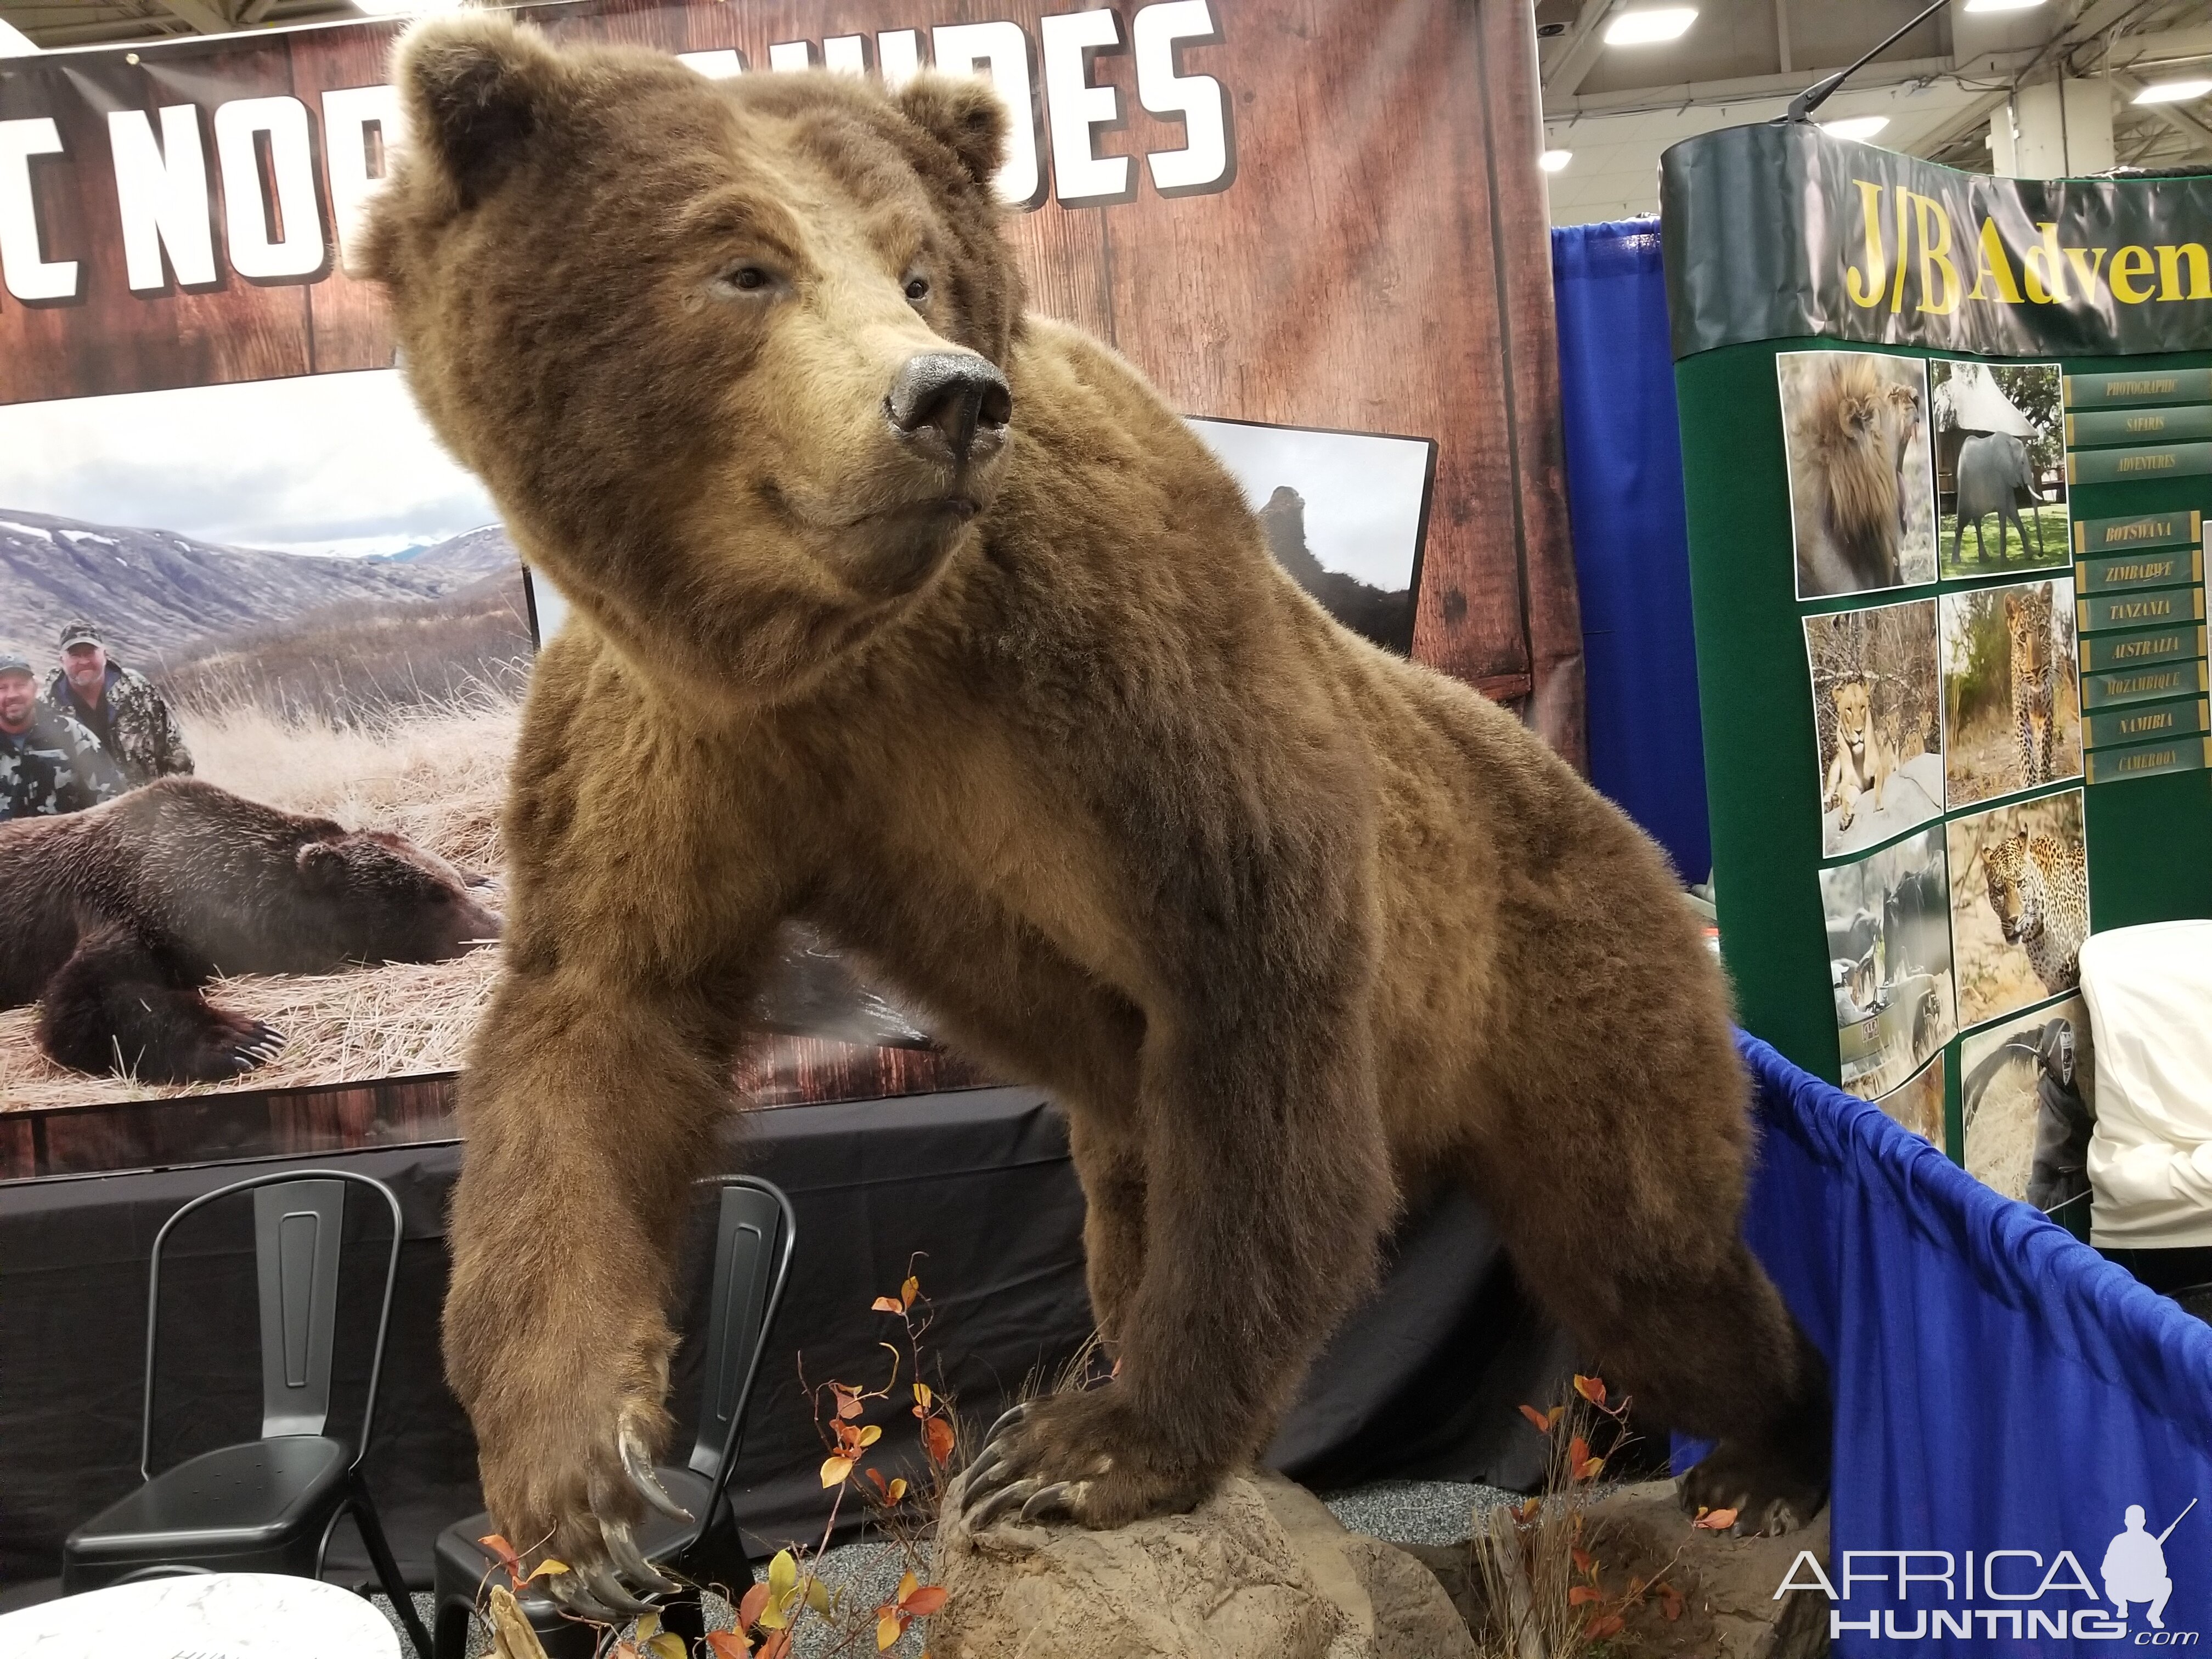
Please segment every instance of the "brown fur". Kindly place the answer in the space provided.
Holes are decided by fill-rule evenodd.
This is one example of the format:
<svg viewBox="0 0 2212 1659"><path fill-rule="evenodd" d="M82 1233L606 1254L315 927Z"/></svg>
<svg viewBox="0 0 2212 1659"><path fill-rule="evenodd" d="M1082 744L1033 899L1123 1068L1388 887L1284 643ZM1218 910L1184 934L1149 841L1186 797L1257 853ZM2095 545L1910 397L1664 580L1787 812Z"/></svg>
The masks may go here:
<svg viewBox="0 0 2212 1659"><path fill-rule="evenodd" d="M601 1520L636 1511L613 1459L623 1420L664 1431L673 1218L720 1116L776 926L796 917L862 956L962 1047L1064 1103L1087 1198L1091 1288L1121 1370L1113 1386L1047 1402L1006 1443L1023 1473L1083 1481L1073 1505L1092 1525L1190 1504L1263 1445L1318 1343L1371 1279L1376 1240L1409 1190L1455 1180L1481 1191L1536 1289L1656 1411L1777 1462L1793 1436L1824 1469L1816 1364L1736 1237L1749 1131L1722 980L1656 848L1505 711L1338 628L1273 565L1233 481L1129 365L1083 335L1027 315L988 184L1003 138L994 101L981 88L927 76L893 98L845 77L757 76L717 84L636 52L554 52L501 20L474 16L418 29L400 65L417 132L471 134L457 152L419 145L377 206L368 269L391 292L410 380L441 434L490 483L520 543L578 607L538 667L507 816L514 893L506 975L464 1085L469 1158L456 1202L447 1364L479 1433L485 1492L507 1534L589 1562ZM951 343L1001 365L1013 392L1009 435L957 472L904 453L879 410L902 362ZM731 295L747 263L775 276L767 300Z"/></svg>
<svg viewBox="0 0 2212 1659"><path fill-rule="evenodd" d="M1840 807L1837 829L1847 828L1854 818L1858 796L1871 792L1875 811L1882 810L1884 792L1897 760L1895 740L1871 722L1869 690L1864 680L1850 680L1834 686L1830 692L1834 712L1836 743L1826 783L1824 799Z"/></svg>
<svg viewBox="0 0 2212 1659"><path fill-rule="evenodd" d="M1899 549L1905 514L1900 471L1919 401L1910 388L1885 385L1865 354L1838 352L1818 366L1819 380L1797 421L1797 450L1817 496L1817 524L1829 558L1840 562L1845 580L1831 573L1805 592L1846 592L1899 584L1903 580ZM1800 548L1800 560L1824 563L1820 550Z"/></svg>

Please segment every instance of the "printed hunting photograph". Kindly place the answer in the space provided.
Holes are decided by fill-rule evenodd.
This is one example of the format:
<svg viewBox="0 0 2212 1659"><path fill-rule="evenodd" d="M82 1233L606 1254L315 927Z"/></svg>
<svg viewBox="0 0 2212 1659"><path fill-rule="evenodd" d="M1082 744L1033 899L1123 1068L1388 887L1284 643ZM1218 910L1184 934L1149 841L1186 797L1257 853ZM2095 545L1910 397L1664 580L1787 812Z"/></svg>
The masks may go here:
<svg viewBox="0 0 2212 1659"><path fill-rule="evenodd" d="M1860 1098L1879 1100L1907 1082L1956 1033L1957 1026L1943 830L1939 825L1853 863L1820 872L1841 1060L1841 1087Z"/></svg>
<svg viewBox="0 0 2212 1659"><path fill-rule="evenodd" d="M1939 1050L1928 1064L1905 1084L1881 1096L1875 1103L1884 1113L1905 1128L1932 1143L1939 1151L1946 1146L1945 1116L1945 1088L1946 1073L1944 1052Z"/></svg>
<svg viewBox="0 0 2212 1659"><path fill-rule="evenodd" d="M393 372L375 370L0 407L0 650L36 668L41 708L125 756L134 703L157 708L177 739L159 769L128 771L0 823L0 1107L104 1103L220 1086L283 1087L453 1070L491 988L501 922L499 808L532 654L520 561L483 489L437 447ZM103 658L106 709L88 710L71 640L90 641Z"/></svg>
<svg viewBox="0 0 2212 1659"><path fill-rule="evenodd" d="M2082 744L2075 647L2075 586L2071 577L1943 593L1941 600L1945 801L1952 810L2082 775Z"/></svg>
<svg viewBox="0 0 2212 1659"><path fill-rule="evenodd" d="M1824 858L1839 856L1878 845L1942 815L1945 793L1939 708L1936 601L1929 599L1806 617L1804 627L1820 763Z"/></svg>
<svg viewBox="0 0 2212 1659"><path fill-rule="evenodd" d="M1933 582L1936 579L1936 507L1926 366L1922 359L1861 351L1821 350L1778 354L1777 364L1793 526L1797 598L1809 599Z"/></svg>
<svg viewBox="0 0 2212 1659"><path fill-rule="evenodd" d="M2078 988L2078 951L2091 928L2082 793L2075 789L1955 819L1946 824L1952 876L1953 937L1959 976L1959 1012L1962 1026L1973 1027Z"/></svg>
<svg viewBox="0 0 2212 1659"><path fill-rule="evenodd" d="M1947 580L2063 565L2071 558L2064 463L2061 366L2055 364L2004 364L1938 361L1929 368L1934 435L1941 575Z"/></svg>
<svg viewBox="0 0 2212 1659"><path fill-rule="evenodd" d="M1965 1165L1970 1174L2007 1197L2021 1200L2063 1223L2086 1224L2090 1191L2086 1159L2095 1122L2094 1066L2091 1025L2085 1000L2076 994L1967 1036L1960 1045Z"/></svg>
<svg viewBox="0 0 2212 1659"><path fill-rule="evenodd" d="M1275 426L1211 418L1193 418L1188 424L1237 479L1278 563L1341 624L1399 655L1410 655L1425 517L1437 446L1428 440Z"/></svg>

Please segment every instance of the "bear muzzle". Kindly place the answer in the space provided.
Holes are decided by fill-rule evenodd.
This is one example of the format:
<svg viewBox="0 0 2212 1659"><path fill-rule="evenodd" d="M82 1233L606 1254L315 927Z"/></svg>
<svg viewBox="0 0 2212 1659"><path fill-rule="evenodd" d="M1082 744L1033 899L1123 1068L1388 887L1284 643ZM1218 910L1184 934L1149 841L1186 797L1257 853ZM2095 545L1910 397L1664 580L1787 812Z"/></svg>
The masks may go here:
<svg viewBox="0 0 2212 1659"><path fill-rule="evenodd" d="M983 356L967 351L927 351L910 356L900 368L884 401L884 412L901 441L931 459L946 462L958 472L987 459L1003 445L1012 411L1012 393L1002 374Z"/></svg>

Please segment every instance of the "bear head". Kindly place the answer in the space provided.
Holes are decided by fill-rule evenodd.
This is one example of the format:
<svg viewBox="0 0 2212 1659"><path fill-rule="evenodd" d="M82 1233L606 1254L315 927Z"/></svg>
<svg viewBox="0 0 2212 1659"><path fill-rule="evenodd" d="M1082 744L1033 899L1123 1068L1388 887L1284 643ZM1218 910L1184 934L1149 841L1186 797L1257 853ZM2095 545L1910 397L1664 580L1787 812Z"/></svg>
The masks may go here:
<svg viewBox="0 0 2212 1659"><path fill-rule="evenodd" d="M812 71L710 80L665 56L623 47L562 46L498 14L463 12L417 25L396 58L410 135L371 210L356 268L386 289L410 386L440 436L489 484L523 547L634 667L698 701L759 703L788 696L908 608L965 544L998 487L1016 417L1005 372L1023 306L992 183L1005 149L1006 114L987 82L925 74L892 94L858 77Z"/></svg>
<svg viewBox="0 0 2212 1659"><path fill-rule="evenodd" d="M382 831L337 831L301 842L293 857L297 888L285 910L288 933L316 971L340 963L424 963L445 960L498 939L504 925L499 914L480 901L479 891L487 885L399 836Z"/></svg>

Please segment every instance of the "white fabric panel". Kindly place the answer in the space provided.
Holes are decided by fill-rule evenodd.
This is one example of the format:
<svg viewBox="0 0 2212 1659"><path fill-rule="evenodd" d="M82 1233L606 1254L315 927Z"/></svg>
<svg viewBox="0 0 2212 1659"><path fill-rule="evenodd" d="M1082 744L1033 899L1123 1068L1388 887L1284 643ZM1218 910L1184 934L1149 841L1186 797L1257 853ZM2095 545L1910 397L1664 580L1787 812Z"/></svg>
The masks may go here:
<svg viewBox="0 0 2212 1659"><path fill-rule="evenodd" d="M2112 930L2091 935L2080 951L2081 984L2091 1018L2096 1061L2096 1127L2088 1149L2093 1243L2107 1248L2212 1247L2212 921L2191 920Z"/></svg>

